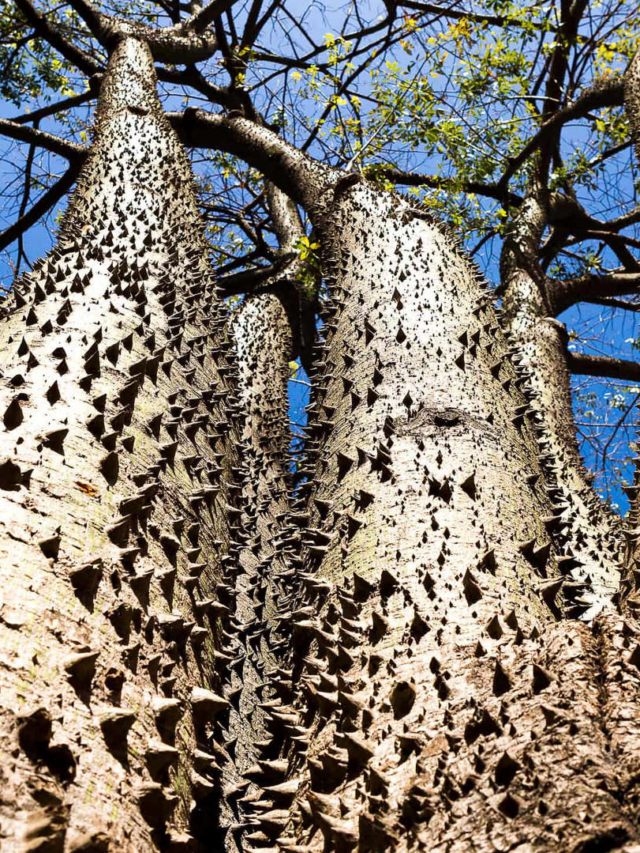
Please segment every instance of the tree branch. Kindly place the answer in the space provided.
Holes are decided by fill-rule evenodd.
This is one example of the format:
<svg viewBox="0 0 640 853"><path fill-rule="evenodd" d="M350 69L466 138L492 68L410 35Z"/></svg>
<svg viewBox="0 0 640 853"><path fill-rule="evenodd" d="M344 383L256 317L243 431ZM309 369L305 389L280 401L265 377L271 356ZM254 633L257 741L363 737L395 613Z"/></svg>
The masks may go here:
<svg viewBox="0 0 640 853"><path fill-rule="evenodd" d="M637 293L640 291L640 273L628 272L613 272L608 274L601 274L591 273L565 281L555 280L547 280L548 293L556 316L577 302Z"/></svg>
<svg viewBox="0 0 640 853"><path fill-rule="evenodd" d="M507 168L500 180L499 185L506 188L510 179L515 173L526 161L535 150L552 138L558 129L572 119L585 117L591 110L612 106L621 106L623 102L623 84L621 75L598 81L584 91L574 102L559 110L542 125L517 156L511 159Z"/></svg>
<svg viewBox="0 0 640 853"><path fill-rule="evenodd" d="M38 121L49 116L54 115L64 110L70 109L83 104L95 98L95 92L89 88L86 92L62 100L35 111L11 118L10 121L16 124L24 124Z"/></svg>
<svg viewBox="0 0 640 853"><path fill-rule="evenodd" d="M267 266L261 266L231 274L217 279L217 287L221 289L225 296L247 294L255 291L260 285L264 285L277 276L279 280L284 269L297 257L291 254L280 256L274 263Z"/></svg>
<svg viewBox="0 0 640 853"><path fill-rule="evenodd" d="M206 80L196 67L191 65L183 70L163 67L157 68L157 76L159 81L190 87L204 96L213 103L224 107L228 109L239 108L240 105L236 90L218 86Z"/></svg>
<svg viewBox="0 0 640 853"><path fill-rule="evenodd" d="M64 157L71 163L77 163L84 159L89 149L86 147L63 139L50 133L5 119L0 119L0 133L12 139L37 145L47 150Z"/></svg>
<svg viewBox="0 0 640 853"><path fill-rule="evenodd" d="M245 118L207 113L200 109L189 108L183 113L166 113L184 145L188 146L217 149L238 156L257 169L295 202L308 209L316 203L321 195L331 189L344 173L318 162L281 139L276 133Z"/></svg>
<svg viewBox="0 0 640 853"><path fill-rule="evenodd" d="M630 211L606 223L606 227L614 231L618 231L633 224L640 222L640 205Z"/></svg>
<svg viewBox="0 0 640 853"><path fill-rule="evenodd" d="M640 312L640 302L633 302L626 300L609 297L586 296L581 301L592 304L596 304L613 308L618 308L635 312Z"/></svg>
<svg viewBox="0 0 640 853"><path fill-rule="evenodd" d="M596 356L579 353L567 352L567 366L572 374L598 376L632 382L640 382L640 362L635 362L609 357Z"/></svg>
<svg viewBox="0 0 640 853"><path fill-rule="evenodd" d="M55 25L48 20L45 15L38 11L31 2L31 0L16 0L17 6L39 37L43 38L66 59L74 65L82 72L91 76L104 70L88 53L74 45L65 38Z"/></svg>
<svg viewBox="0 0 640 853"><path fill-rule="evenodd" d="M525 23L516 18L507 16L497 15L491 15L467 11L444 7L436 4L421 2L418 0L398 0L398 2L393 4L396 8L399 7L406 8L423 13L434 14L439 16L456 20L467 20L479 23L484 23L495 26L525 26ZM532 24L531 19L526 20L526 26L530 28Z"/></svg>
<svg viewBox="0 0 640 853"><path fill-rule="evenodd" d="M212 0L209 4L195 12L190 18L183 22L182 27L185 32L192 31L190 32L201 33L212 23L223 14L231 9L231 8L238 0Z"/></svg>
<svg viewBox="0 0 640 853"><path fill-rule="evenodd" d="M0 250L4 249L16 240L31 227L55 205L71 188L77 177L77 166L73 163L55 184L47 190L29 210L8 228L0 233Z"/></svg>
<svg viewBox="0 0 640 853"><path fill-rule="evenodd" d="M201 33L205 28L198 29L188 28L187 23L205 14L203 10L183 24L177 24L167 27L156 27L133 21L129 21L105 14L92 4L91 0L69 0L70 4L87 26L90 32L107 50L111 50L116 42L123 37L139 38L148 44L155 60L168 63L194 63L208 59L217 50L217 41L213 35ZM213 5L231 5L237 0L214 0Z"/></svg>
<svg viewBox="0 0 640 853"><path fill-rule="evenodd" d="M426 186L437 189L454 190L458 189L463 192L472 193L500 201L504 201L506 197L511 205L518 207L522 203L523 199L520 195L506 191L497 184L488 184L472 181L459 181L443 177L425 175L413 172L407 172L393 168L381 167L375 165L368 168L376 174L393 183L410 186Z"/></svg>

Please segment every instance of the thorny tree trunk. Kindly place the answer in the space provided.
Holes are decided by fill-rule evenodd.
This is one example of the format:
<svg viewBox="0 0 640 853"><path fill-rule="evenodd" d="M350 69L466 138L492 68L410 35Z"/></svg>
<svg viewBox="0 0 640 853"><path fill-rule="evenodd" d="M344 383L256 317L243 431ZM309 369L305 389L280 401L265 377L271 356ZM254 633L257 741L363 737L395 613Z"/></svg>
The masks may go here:
<svg viewBox="0 0 640 853"><path fill-rule="evenodd" d="M280 527L288 513L288 473L286 469L288 424L286 407L289 353L291 349L291 336L287 318L277 295L264 294L246 300L234 325L239 371L240 396L245 414L241 448L245 484L242 494L241 536L244 542L238 556L238 574L235 587L236 605L233 617L244 648L244 654L231 680L229 697L234 705L230 717L230 737L237 739L232 763L226 764L223 788L228 813L225 822L232 827L240 823L237 800L246 794L247 784L242 776L254 765L259 749L257 743L264 741L266 734L261 707L265 674L276 667L277 642L275 616L278 609L278 577L283 569L283 557L275 546Z"/></svg>
<svg viewBox="0 0 640 853"><path fill-rule="evenodd" d="M574 579L587 583L578 602L573 603L572 614L592 618L618 589L621 552L621 525L619 519L599 499L592 488L579 451L572 409L570 378L567 362L567 335L564 325L555 319L544 275L538 264L540 241L548 220L549 200L545 189L532 180L531 190L512 222L501 256L501 284L504 290L503 327L509 332L527 382L527 394L537 432L545 485L556 506L556 537L583 565L574 572Z"/></svg>
<svg viewBox="0 0 640 853"><path fill-rule="evenodd" d="M640 683L634 654L625 652L635 629L610 613L600 617L594 629L575 621L561 621L585 585L572 577L579 563L567 553L543 482L534 431L528 421L529 402L517 388L524 383L512 364L496 315L474 272L447 235L407 202L346 179L331 204L315 215L336 309L327 326L310 414L308 525L302 532L307 572L299 574L301 597L297 610L282 617L291 630L294 700L267 709L273 741L283 743L283 761L262 764L263 798L253 802L252 848L277 846L290 853L326 849L458 851L637 849L625 841L636 837L637 705Z"/></svg>
<svg viewBox="0 0 640 853"><path fill-rule="evenodd" d="M235 642L209 622L222 611L213 586L224 588L223 555L229 536L225 505L232 488L234 449L229 438L238 409L227 380L235 369L232 350L222 330L224 318L211 276L188 162L159 105L152 58L145 44L129 38L115 48L101 87L94 145L68 209L56 248L16 286L1 326L4 372L1 393L3 463L0 467L2 606L0 613L0 668L2 764L0 822L4 850L132 851L189 846L188 823L198 824L214 786L215 766L210 748L215 713L226 714L218 683L209 681L219 655L237 652Z"/></svg>
<svg viewBox="0 0 640 853"><path fill-rule="evenodd" d="M299 260L294 246L303 232L295 204L267 181L266 194L279 243L278 254L287 261L282 269L263 284L255 294L246 297L232 324L237 353L239 393L244 419L242 437L245 483L242 495L244 547L240 553L235 616L245 648L244 662L233 680L230 735L237 740L233 762L227 764L223 787L228 814L227 823L234 830L227 838L227 849L244 849L240 840L246 827L245 810L259 794L254 781L262 776L262 767L256 763L272 750L263 705L276 698L291 700L290 673L283 668L281 659L286 641L279 634L279 614L289 609L290 580L300 555L281 544L282 537L297 532L290 515L291 474L288 396L289 361L297 354L293 337L300 338L296 312ZM277 694L265 693L265 685L279 684Z"/></svg>

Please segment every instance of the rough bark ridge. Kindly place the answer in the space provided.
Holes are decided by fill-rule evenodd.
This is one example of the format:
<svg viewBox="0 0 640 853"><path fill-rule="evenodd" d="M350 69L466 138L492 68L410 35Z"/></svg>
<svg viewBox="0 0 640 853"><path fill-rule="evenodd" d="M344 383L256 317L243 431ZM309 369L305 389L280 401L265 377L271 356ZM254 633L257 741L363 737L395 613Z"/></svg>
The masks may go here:
<svg viewBox="0 0 640 853"><path fill-rule="evenodd" d="M243 464L242 514L239 519L243 546L238 554L233 626L242 642L243 652L230 680L228 696L233 706L230 718L230 739L237 740L232 761L226 765L223 786L227 808L226 825L234 828L233 838L228 838L228 848L233 849L243 827L244 800L251 799L253 792L248 790L251 773L267 735L264 723L265 676L279 671L278 611L286 606L286 593L281 583L290 571L287 553L278 547L278 536L287 525L289 513L288 428L287 396L288 364L291 348L291 334L286 314L278 297L272 293L247 298L233 324L239 369L240 398L244 414L241 449Z"/></svg>
<svg viewBox="0 0 640 853"><path fill-rule="evenodd" d="M624 76L623 82L624 90L624 101L625 109L630 126L632 139L634 140L634 144L637 162L640 163L640 50L638 50L634 56Z"/></svg>
<svg viewBox="0 0 640 853"><path fill-rule="evenodd" d="M594 849L593 844L622 843L636 832L621 807L623 777L631 761L617 732L617 704L600 685L608 646L581 623L555 624L585 587L572 577L579 562L563 552L553 505L542 487L534 432L527 420L528 406L493 309L470 267L430 218L397 198L351 180L317 216L326 268L330 270L334 312L326 324L315 398L310 407L307 522L303 534L305 572L297 573L301 597L295 611L285 615L294 652L293 701L271 702L265 713L275 742L283 742L282 760L262 763L262 798L253 802L252 848L276 847L292 853L314 850L425 850ZM619 655L611 663L637 686L637 673ZM604 636L624 639L624 627L609 628L603 616Z"/></svg>
<svg viewBox="0 0 640 853"><path fill-rule="evenodd" d="M236 368L211 274L188 161L158 104L152 56L144 43L128 38L115 47L101 87L94 142L52 253L17 284L4 310L1 330L4 371L0 391L4 461L0 466L2 608L0 612L2 769L0 823L7 850L145 850L190 844L189 821L197 825L214 785L215 766L210 748L215 715L227 709L213 675L216 655L236 648L209 620L220 612L213 586L224 583L225 550L229 535L225 503L232 500L235 450L231 441L238 410L227 380Z"/></svg>
<svg viewBox="0 0 640 853"><path fill-rule="evenodd" d="M227 849L244 849L251 841L253 805L260 795L256 783L264 776L263 762L278 758L278 744L270 738L265 711L273 700L291 700L291 672L286 668L287 642L279 632L280 614L289 609L291 579L299 562L297 518L291 516L290 432L288 412L288 363L295 355L291 317L297 303L297 274L301 264L294 246L303 232L296 205L267 181L265 189L279 244L278 251L285 265L244 301L232 323L238 361L238 378L244 421L242 436L245 477L242 524L247 544L239 556L240 576L238 580L235 618L239 621L245 645L245 658L232 684L236 712L231 714L230 734L237 739L234 762L228 766L225 792L238 802L236 812L228 822L233 831L227 838ZM295 317L293 325L299 328L301 324Z"/></svg>
<svg viewBox="0 0 640 853"><path fill-rule="evenodd" d="M586 583L579 602L574 605L573 616L581 610L587 619L591 618L607 603L618 588L620 576L619 568L622 555L622 533L620 521L598 498L593 490L579 451L573 417L569 371L567 365L567 335L564 326L554 318L553 306L549 299L544 275L538 265L539 243L549 218L549 201L546 189L532 180L531 190L512 222L501 256L501 285L504 289L503 310L503 327L508 331L527 382L527 392L538 435L539 453L547 489L556 506L556 536L583 566L575 572L576 580Z"/></svg>

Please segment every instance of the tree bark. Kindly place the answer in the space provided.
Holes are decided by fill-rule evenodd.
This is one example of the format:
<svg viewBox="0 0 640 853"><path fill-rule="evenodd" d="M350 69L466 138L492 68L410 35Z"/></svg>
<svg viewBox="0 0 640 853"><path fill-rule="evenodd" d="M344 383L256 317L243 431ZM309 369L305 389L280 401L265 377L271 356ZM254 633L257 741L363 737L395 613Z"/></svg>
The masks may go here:
<svg viewBox="0 0 640 853"><path fill-rule="evenodd" d="M318 233L335 306L318 349L317 395L309 409L309 457L301 472L309 519L302 531L305 571L297 576L298 607L281 617L290 630L294 701L269 705L269 727L275 741L283 743L280 760L264 767L262 799L253 802L252 847L307 853L315 850L548 851L638 850L638 625L606 605L591 625L573 620L593 606L593 587L562 528L567 507L560 491L548 488L542 473L551 455L536 445L537 418L529 371L516 371L492 305L450 236L410 203L362 184L359 176L340 174L305 159L268 132L240 119L207 116L198 111L173 122L189 140L241 155L308 209ZM531 317L546 295L523 276L526 287L517 291ZM563 371L550 380L569 386ZM551 373L563 365L549 358Z"/></svg>
<svg viewBox="0 0 640 853"><path fill-rule="evenodd" d="M263 692L267 674L275 675L279 664L278 610L286 608L286 575L291 566L285 549L278 546L278 541L290 523L289 489L290 485L287 396L288 363L291 352L291 333L286 313L278 296L270 293L247 298L234 325L239 368L240 394L245 413L242 445L245 485L242 495L243 514L241 521L245 544L239 555L235 616L245 648L242 666L237 669L231 684L235 697L235 713L231 714L230 735L237 739L234 765L229 764L225 788L227 804L240 810L229 821L230 826L240 825L243 803L234 803L241 795L254 796L255 787L247 787L262 755L268 733L265 727L262 703L272 698Z"/></svg>
<svg viewBox="0 0 640 853"><path fill-rule="evenodd" d="M269 736L267 711L270 701L291 701L291 674L284 664L287 641L280 633L280 614L290 608L291 580L299 560L299 530L291 513L291 468L288 396L289 362L297 355L293 337L298 338L300 323L295 313L301 263L295 245L304 232L296 206L279 190L265 181L267 200L278 240L278 253L286 259L285 266L245 299L232 325L238 360L239 391L244 415L242 438L245 475L242 524L246 545L240 554L235 617L245 644L244 662L233 681L235 711L231 715L230 735L237 739L234 762L227 767L224 790L228 814L227 823L232 830L226 840L227 850L242 850L252 842L251 822L253 802L260 798L257 782L264 776L262 762L277 759L279 743Z"/></svg>
<svg viewBox="0 0 640 853"><path fill-rule="evenodd" d="M496 315L473 269L429 216L398 198L353 181L315 216L336 310L317 354L323 356L310 413L311 455L302 473L308 476L308 521L303 533L305 565L297 609L282 616L291 633L294 702L273 704L268 711L271 732L285 741L284 761L264 767L263 798L254 804L252 845L296 852L315 850L507 850L536 838L537 849L558 850L567 836L577 851L608 832L632 833L615 797L598 782L615 776L597 711L603 707L597 680L600 662L590 628L576 623L555 624L577 604L576 560L563 553L556 512L543 487L534 433ZM559 735L561 713L547 708L558 700L580 722L579 735ZM583 806L595 817L593 829L571 816ZM559 682L563 666L576 672L574 680Z"/></svg>
<svg viewBox="0 0 640 853"><path fill-rule="evenodd" d="M217 589L228 581L230 557L223 557L233 533L225 505L234 500L238 401L228 382L235 369L234 355L223 328L224 315L211 274L189 163L159 105L151 53L144 43L128 38L115 46L100 91L94 142L61 227L58 245L14 289L6 304L0 332L4 364L0 395L3 461L0 467L2 606L0 613L2 770L0 824L7 849L61 851L189 849L193 843L188 827L197 828L216 788L217 767L212 753L228 708L216 672L220 659L237 653L237 639L219 631Z"/></svg>
<svg viewBox="0 0 640 853"><path fill-rule="evenodd" d="M618 589L620 578L619 568L622 556L622 534L620 521L599 499L593 490L579 450L573 416L569 370L567 364L567 334L563 325L554 318L553 299L537 260L541 237L548 220L546 191L533 180L530 192L514 218L501 255L501 285L503 289L503 327L508 331L527 381L527 392L538 433L538 440L546 487L558 506L558 537L568 553L572 553L583 565L575 575L589 587L581 596L592 603L584 618L592 618Z"/></svg>
<svg viewBox="0 0 640 853"><path fill-rule="evenodd" d="M625 111L630 124L631 136L634 142L637 163L640 163L640 50L637 50L624 76L624 99Z"/></svg>

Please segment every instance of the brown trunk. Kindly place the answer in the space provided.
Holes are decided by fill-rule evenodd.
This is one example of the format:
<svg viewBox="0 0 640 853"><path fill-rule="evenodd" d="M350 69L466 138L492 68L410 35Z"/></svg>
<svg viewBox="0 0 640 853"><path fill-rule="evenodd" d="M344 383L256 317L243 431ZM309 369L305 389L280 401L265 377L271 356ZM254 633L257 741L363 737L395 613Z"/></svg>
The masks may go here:
<svg viewBox="0 0 640 853"><path fill-rule="evenodd" d="M267 711L269 731L285 742L283 761L263 766L263 797L254 804L252 845L300 853L312 850L569 850L620 849L635 833L635 814L626 814L625 795L633 778L635 723L631 723L639 678L626 651L631 630L613 615L602 616L595 630L573 621L561 621L582 589L573 577L577 561L563 553L554 507L543 488L534 435L495 313L467 261L452 246L451 238L404 201L359 184L340 193L318 223L327 266L331 267L335 313L328 325L311 413L312 453L304 472L309 476L309 521L304 531L306 573L298 574L300 597L296 611L286 614L294 656L294 701L273 703ZM602 689L602 675L611 676L611 688Z"/></svg>
<svg viewBox="0 0 640 853"><path fill-rule="evenodd" d="M266 194L279 245L278 253L286 263L280 271L261 285L259 292L246 297L233 323L238 363L239 391L244 413L244 428L242 434L245 483L242 495L242 526L246 544L240 555L235 618L239 623L245 649L244 661L231 684L235 707L231 714L230 736L237 739L234 762L228 765L224 785L228 824L234 831L226 837L228 850L241 850L252 843L253 802L260 797L256 781L263 778L262 762L277 759L279 744L269 734L265 710L271 700L291 699L290 675L283 663L287 642L279 633L280 615L289 609L289 597L299 549L297 531L291 513L291 469L288 394L289 361L295 357L294 337L299 338L301 324L296 313L300 263L295 246L303 232L296 205L267 181Z"/></svg>
<svg viewBox="0 0 640 853"><path fill-rule="evenodd" d="M223 578L222 559L229 533L224 509L234 455L229 436L237 407L226 379L233 369L233 354L222 330L224 318L211 278L189 164L156 99L154 66L147 46L129 38L115 47L101 88L94 144L67 212L57 246L15 289L1 326L4 375L1 392L4 462L0 465L3 599L0 624L3 759L0 822L7 850L96 850L141 851L190 843L187 829L214 788L214 764L210 749L215 713L227 713L213 675L215 649L229 653L229 643L208 621L219 614L214 587Z"/></svg>

